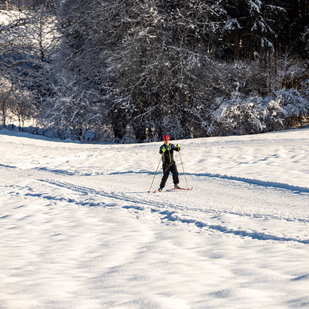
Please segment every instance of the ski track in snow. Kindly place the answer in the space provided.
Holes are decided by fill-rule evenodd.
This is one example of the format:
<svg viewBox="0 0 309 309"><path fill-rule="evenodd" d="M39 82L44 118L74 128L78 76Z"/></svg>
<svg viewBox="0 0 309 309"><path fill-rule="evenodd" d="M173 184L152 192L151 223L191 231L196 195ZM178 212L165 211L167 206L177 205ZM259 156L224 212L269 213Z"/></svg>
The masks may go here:
<svg viewBox="0 0 309 309"><path fill-rule="evenodd" d="M309 220L298 218L286 218L274 215L259 213L252 214L227 211L221 211L210 209L191 208L173 203L169 202L162 203L152 199L150 194L147 199L140 197L133 196L129 194L121 193L109 192L71 183L49 179L38 179L37 181L58 187L62 189L67 189L78 193L82 196L94 196L86 201L63 197L63 195L57 196L53 196L49 194L45 194L35 193L35 188L25 188L17 186L12 186L10 194L17 194L22 191L25 197L37 197L49 200L64 202L82 206L95 207L101 206L104 207L113 207L118 206L119 202L126 202L122 208L128 210L133 210L135 215L142 213L154 213L158 215L162 222L174 223L176 222L188 225L193 225L199 229L206 229L242 237L247 237L259 240L286 241L290 241L305 244L309 244L309 239L300 239L297 237L284 237L255 231L245 230L240 227L236 229L231 229L224 225L210 224L203 220L198 219L199 214L208 215L207 221L211 221L210 216L225 214L242 217L252 220L272 220L285 221L289 223L296 222L308 224ZM105 198L109 202L97 202L97 198ZM115 200L115 203L111 203L110 199ZM257 185L262 185L259 181ZM296 192L300 192L299 187ZM224 176L219 178L226 179ZM235 180L233 177L228 179ZM164 192L160 194L169 194ZM287 189L284 185L283 189Z"/></svg>
<svg viewBox="0 0 309 309"><path fill-rule="evenodd" d="M309 187L305 187L290 185L285 183L266 181L255 179L246 178L233 176L216 174L208 173L186 173L186 175L191 176L197 176L217 178L242 182L254 185L258 185L264 187L270 187L282 189L290 190L296 193L303 193L301 192L309 193ZM107 174L103 172L85 172L81 173L55 169L49 169L45 167L43 168L34 168L34 170L44 171L58 175L77 176L97 176ZM132 174L146 174L151 176L155 174L154 172L150 172L142 171L138 172L130 171L124 172L115 172L109 173L109 175ZM18 169L18 166L12 166L8 165L0 164L0 169L1 167L13 169ZM183 173L179 172L179 175L183 175Z"/></svg>

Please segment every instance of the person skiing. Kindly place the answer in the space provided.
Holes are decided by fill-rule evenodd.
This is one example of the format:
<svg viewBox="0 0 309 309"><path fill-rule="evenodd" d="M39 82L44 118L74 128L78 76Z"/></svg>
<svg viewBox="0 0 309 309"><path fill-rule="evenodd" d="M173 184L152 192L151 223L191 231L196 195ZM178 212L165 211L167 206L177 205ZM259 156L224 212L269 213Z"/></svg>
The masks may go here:
<svg viewBox="0 0 309 309"><path fill-rule="evenodd" d="M174 144L170 144L170 139L168 135L164 135L163 140L164 143L160 148L159 152L162 156L163 168L163 176L158 191L161 192L165 186L167 180L170 172L173 174L173 179L174 187L179 190L179 185L178 187L179 181L178 172L176 164L173 158L173 152L176 151L180 152L180 145L175 146Z"/></svg>

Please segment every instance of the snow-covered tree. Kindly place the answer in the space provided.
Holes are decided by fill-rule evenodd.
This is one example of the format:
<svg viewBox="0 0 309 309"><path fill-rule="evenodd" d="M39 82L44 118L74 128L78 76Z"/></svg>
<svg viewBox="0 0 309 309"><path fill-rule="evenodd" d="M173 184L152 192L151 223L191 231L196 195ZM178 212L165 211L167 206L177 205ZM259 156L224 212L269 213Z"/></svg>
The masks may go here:
<svg viewBox="0 0 309 309"><path fill-rule="evenodd" d="M117 53L112 52L108 58L109 67L117 83L118 104L114 107L118 110L122 109L126 111L126 121L131 124L137 139L142 140L162 135L163 131L172 133L175 138L185 136L190 128L190 118L192 114L188 111L194 104L194 97L199 91L196 87L197 79L211 49L216 43L215 39L219 24L220 10L214 2L194 1L185 1L173 2L152 0L145 2L126 1L126 11L121 15L118 11L116 16L109 14L112 18L108 24L110 32L119 25L125 25L122 39L118 43Z"/></svg>
<svg viewBox="0 0 309 309"><path fill-rule="evenodd" d="M14 107L13 96L12 98L11 86L9 82L3 78L0 81L0 109L1 121L3 128L6 128L7 122L8 119Z"/></svg>
<svg viewBox="0 0 309 309"><path fill-rule="evenodd" d="M0 27L0 40L5 44L1 44L0 57L0 68L2 75L11 86L13 95L18 97L15 103L20 103L22 107L15 108L15 113L21 112L23 114L17 116L22 118L27 114L34 110L33 105L38 107L41 97L49 93L49 73L51 64L58 46L58 35L55 26L55 18L51 10L43 6L38 6L34 9L20 12L14 11L2 11L1 15L6 17L5 22ZM25 111L25 106L29 106L29 112ZM28 104L24 104L27 100ZM30 95L31 100L28 99Z"/></svg>
<svg viewBox="0 0 309 309"><path fill-rule="evenodd" d="M274 30L276 17L284 12L283 8L270 3L272 1L250 0L224 0L223 4L227 17L225 28L226 32L230 34L231 39L230 43L233 48L234 59L247 58L254 58L255 53L258 53L263 59L267 53L274 51L274 39L276 35Z"/></svg>
<svg viewBox="0 0 309 309"><path fill-rule="evenodd" d="M236 92L230 100L221 100L218 104L218 108L214 111L209 133L218 135L245 134L252 134L272 131L286 129L300 122L304 116L308 115L309 109L309 100L304 97L300 92L294 89L288 90L283 89L274 92L269 96L262 97L258 96L244 96Z"/></svg>
<svg viewBox="0 0 309 309"><path fill-rule="evenodd" d="M307 12L305 0L279 2L274 0L263 1L259 0L150 0L146 1L126 0L32 0L20 7L23 11L16 13L16 17L0 27L0 70L11 86L20 105L15 111L24 115L25 107L36 112L39 108L41 124L50 125L83 140L87 131L93 130L101 134L107 127L118 141L131 136L139 141L160 139L165 132L175 138L221 134L230 130L220 129L220 124L224 127L224 121L217 121L220 105L230 101L233 111L245 111L244 116L239 117L240 127L254 119L250 110L260 114L263 99L285 87L289 91L295 88L306 98L307 77L305 60L300 61L298 55L304 56L303 49L308 39L308 34L303 22ZM284 41L284 32L294 20L299 38L294 42L290 36ZM287 56L286 51L297 51L296 57ZM27 102L34 102L37 109L29 107ZM300 15L298 20L295 14L297 9ZM227 115L235 115L230 111Z"/></svg>
<svg viewBox="0 0 309 309"><path fill-rule="evenodd" d="M64 138L71 137L84 141L87 133L90 129L94 130L100 116L99 106L95 92L80 89L77 78L73 74L69 74L66 70L57 74L57 83L53 85L54 95L46 98L43 101L43 108L41 112L41 119L44 126L53 128L60 133L60 137Z"/></svg>

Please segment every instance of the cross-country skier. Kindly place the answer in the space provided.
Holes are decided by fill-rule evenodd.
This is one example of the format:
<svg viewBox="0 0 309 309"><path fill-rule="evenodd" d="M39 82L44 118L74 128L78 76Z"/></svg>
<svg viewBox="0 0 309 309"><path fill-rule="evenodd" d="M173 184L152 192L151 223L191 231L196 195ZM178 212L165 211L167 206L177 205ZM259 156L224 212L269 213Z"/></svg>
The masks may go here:
<svg viewBox="0 0 309 309"><path fill-rule="evenodd" d="M160 148L159 152L164 155L162 156L163 168L163 176L160 184L160 188L158 189L159 193L164 188L170 172L173 174L173 179L174 187L178 189L179 189L179 180L177 168L176 164L173 158L173 152L175 151L179 151L180 149L180 145L175 146L174 144L170 144L170 139L168 135L164 135L163 139L164 143Z"/></svg>

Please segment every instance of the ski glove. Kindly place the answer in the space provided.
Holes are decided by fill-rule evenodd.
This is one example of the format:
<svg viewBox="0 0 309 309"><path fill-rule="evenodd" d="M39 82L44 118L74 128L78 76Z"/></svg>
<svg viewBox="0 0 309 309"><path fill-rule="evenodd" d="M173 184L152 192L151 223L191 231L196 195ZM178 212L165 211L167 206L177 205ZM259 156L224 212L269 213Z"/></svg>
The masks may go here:
<svg viewBox="0 0 309 309"><path fill-rule="evenodd" d="M162 149L162 153L164 153L166 150L167 149L163 147Z"/></svg>
<svg viewBox="0 0 309 309"><path fill-rule="evenodd" d="M180 150L180 145L178 143L177 146L178 150Z"/></svg>

